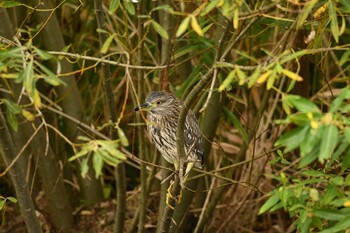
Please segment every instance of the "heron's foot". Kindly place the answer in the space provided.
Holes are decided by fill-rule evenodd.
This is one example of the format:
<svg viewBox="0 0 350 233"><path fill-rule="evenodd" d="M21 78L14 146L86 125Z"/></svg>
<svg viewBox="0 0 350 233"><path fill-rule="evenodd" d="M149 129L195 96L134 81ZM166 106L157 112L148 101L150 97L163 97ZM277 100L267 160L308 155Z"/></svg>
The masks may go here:
<svg viewBox="0 0 350 233"><path fill-rule="evenodd" d="M177 204L181 203L182 191L181 189L179 195L174 195L172 192L172 188L174 184L174 181L170 181L170 184L168 190L167 188L166 202L167 206L171 209L174 210Z"/></svg>

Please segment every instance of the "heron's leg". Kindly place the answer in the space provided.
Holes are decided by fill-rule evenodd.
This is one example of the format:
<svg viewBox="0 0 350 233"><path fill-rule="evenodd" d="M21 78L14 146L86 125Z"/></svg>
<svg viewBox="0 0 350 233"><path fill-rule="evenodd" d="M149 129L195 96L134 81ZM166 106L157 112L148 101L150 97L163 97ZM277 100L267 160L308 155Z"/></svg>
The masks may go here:
<svg viewBox="0 0 350 233"><path fill-rule="evenodd" d="M167 188L166 202L167 206L173 210L174 210L175 206L181 202L182 194L182 189L180 189L180 191L179 195L174 195L172 192L172 190L174 183L173 179L170 183L168 190Z"/></svg>

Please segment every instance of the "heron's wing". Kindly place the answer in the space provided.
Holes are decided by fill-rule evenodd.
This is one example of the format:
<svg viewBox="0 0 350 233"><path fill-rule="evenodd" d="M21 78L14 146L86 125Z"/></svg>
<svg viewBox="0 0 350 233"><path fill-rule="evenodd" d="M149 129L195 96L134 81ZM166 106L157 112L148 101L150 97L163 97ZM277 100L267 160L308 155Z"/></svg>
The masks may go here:
<svg viewBox="0 0 350 233"><path fill-rule="evenodd" d="M192 111L189 111L187 115L185 123L184 136L184 140L187 152L188 153L194 153L198 157L197 161L200 162L200 167L204 166L203 165L203 156L204 152L202 142L202 136L199 127L198 121Z"/></svg>

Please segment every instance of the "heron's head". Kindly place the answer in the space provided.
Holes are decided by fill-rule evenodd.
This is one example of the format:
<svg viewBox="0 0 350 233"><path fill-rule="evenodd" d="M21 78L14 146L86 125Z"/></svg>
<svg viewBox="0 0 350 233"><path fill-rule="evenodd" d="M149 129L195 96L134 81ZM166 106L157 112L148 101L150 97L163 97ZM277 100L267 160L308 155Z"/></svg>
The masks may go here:
<svg viewBox="0 0 350 233"><path fill-rule="evenodd" d="M149 111L153 113L157 114L161 113L170 108L171 109L175 107L176 99L171 93L162 91L157 91L159 92L151 92L146 98L146 99L145 103L141 104L141 106L137 106L134 111Z"/></svg>

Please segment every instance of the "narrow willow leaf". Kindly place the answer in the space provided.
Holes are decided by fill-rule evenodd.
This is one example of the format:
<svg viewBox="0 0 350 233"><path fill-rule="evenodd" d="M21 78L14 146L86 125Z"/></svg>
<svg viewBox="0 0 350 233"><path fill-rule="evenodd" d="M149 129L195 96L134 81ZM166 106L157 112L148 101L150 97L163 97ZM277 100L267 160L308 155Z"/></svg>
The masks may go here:
<svg viewBox="0 0 350 233"><path fill-rule="evenodd" d="M238 28L239 20L239 8L237 7L234 8L233 17L233 28L236 29Z"/></svg>
<svg viewBox="0 0 350 233"><path fill-rule="evenodd" d="M264 83L268 78L272 72L272 70L268 70L268 71L264 73L258 77L256 82L259 84Z"/></svg>
<svg viewBox="0 0 350 233"><path fill-rule="evenodd" d="M299 111L302 112L306 113L311 112L315 112L320 113L321 111L316 104L315 104L309 100L301 97L297 95L288 95L285 97L287 101Z"/></svg>
<svg viewBox="0 0 350 233"><path fill-rule="evenodd" d="M227 88L232 81L234 80L236 73L235 69L234 71L233 69L228 75L226 78L220 86L218 90L220 91L218 92L220 92Z"/></svg>
<svg viewBox="0 0 350 233"><path fill-rule="evenodd" d="M305 21L312 10L314 6L318 1L319 0L310 0L312 1L308 1L305 5L305 7L300 11L302 12L298 15L297 22L297 28L299 28L303 26L304 22Z"/></svg>
<svg viewBox="0 0 350 233"><path fill-rule="evenodd" d="M335 224L331 227L319 232L320 233L333 233L348 230L350 226L350 214L347 214L344 218Z"/></svg>
<svg viewBox="0 0 350 233"><path fill-rule="evenodd" d="M34 121L35 120L35 116L33 114L26 110L24 110L23 109L22 114L28 121Z"/></svg>
<svg viewBox="0 0 350 233"><path fill-rule="evenodd" d="M6 198L6 199L13 203L17 203L17 199L14 197L10 197L12 196Z"/></svg>
<svg viewBox="0 0 350 233"><path fill-rule="evenodd" d="M102 170L104 162L102 157L100 153L99 154L99 150L97 150L93 155L93 157L92 162L95 173L95 178L97 179L101 174L102 176Z"/></svg>
<svg viewBox="0 0 350 233"><path fill-rule="evenodd" d="M187 29L190 21L190 17L189 16L187 17L183 20L179 26L179 27L176 33L176 37L180 37Z"/></svg>
<svg viewBox="0 0 350 233"><path fill-rule="evenodd" d="M35 88L34 81L34 75L33 64L33 60L31 60L27 65L24 70L23 77L23 84L27 92L30 97L33 97L33 93Z"/></svg>
<svg viewBox="0 0 350 233"><path fill-rule="evenodd" d="M100 154L104 162L105 162L109 165L115 167L120 163L120 160L110 155L107 151L103 150L99 150L99 154Z"/></svg>
<svg viewBox="0 0 350 233"><path fill-rule="evenodd" d="M294 52L291 54L287 55L281 59L279 63L282 65L285 64L285 63L298 58L302 57L304 55L308 54L308 51L306 50L300 50L302 51Z"/></svg>
<svg viewBox="0 0 350 233"><path fill-rule="evenodd" d="M200 36L203 36L203 33L201 28L196 18L197 17L191 16L191 26L194 31Z"/></svg>
<svg viewBox="0 0 350 233"><path fill-rule="evenodd" d="M89 151L84 148L83 149L73 156L68 159L69 163L70 162L79 158L89 153Z"/></svg>
<svg viewBox="0 0 350 233"><path fill-rule="evenodd" d="M111 0L110 2L109 9L110 10L108 10L110 14L114 13L118 9L120 4L120 0Z"/></svg>
<svg viewBox="0 0 350 233"><path fill-rule="evenodd" d="M167 12L172 12L173 10L173 8L169 5L162 5L158 6L152 9L151 12L157 11L159 10L163 10Z"/></svg>
<svg viewBox="0 0 350 233"><path fill-rule="evenodd" d="M259 65L254 71L252 75L249 78L248 88L251 88L255 83L261 73L261 66Z"/></svg>
<svg viewBox="0 0 350 233"><path fill-rule="evenodd" d="M280 201L280 197L279 192L276 191L276 192L272 194L269 198L263 205L260 209L258 213L259 215L264 213L270 209L274 206Z"/></svg>
<svg viewBox="0 0 350 233"><path fill-rule="evenodd" d="M245 73L245 72L242 71L239 67L240 66L236 66L235 68L237 76L239 81L238 82L239 85L241 86L245 84L246 77L247 77Z"/></svg>
<svg viewBox="0 0 350 233"><path fill-rule="evenodd" d="M320 162L323 163L325 159L330 159L335 148L338 142L338 130L336 126L334 125L326 125L324 130L323 131L321 142L319 155L318 157Z"/></svg>
<svg viewBox="0 0 350 233"><path fill-rule="evenodd" d="M269 75L266 86L267 90L270 90L273 86L273 85L275 82L277 76L276 71L277 70L273 70L271 74Z"/></svg>
<svg viewBox="0 0 350 233"><path fill-rule="evenodd" d="M21 113L22 112L22 108L16 103L15 103L12 101L8 99L3 99L0 101L4 102L9 111L13 112L15 114Z"/></svg>
<svg viewBox="0 0 350 233"><path fill-rule="evenodd" d="M201 12L200 16L203 16L209 13L210 12L219 4L220 0L214 0L208 3L207 1L206 5Z"/></svg>
<svg viewBox="0 0 350 233"><path fill-rule="evenodd" d="M297 81L302 81L303 79L302 77L297 74L286 69L282 69L282 73L291 79Z"/></svg>
<svg viewBox="0 0 350 233"><path fill-rule="evenodd" d="M19 6L23 5L22 3L15 1L11 1L7 0L5 1L4 1L0 3L0 7L5 8L10 8Z"/></svg>
<svg viewBox="0 0 350 233"><path fill-rule="evenodd" d="M87 174L89 169L88 162L88 157L87 157L83 159L82 158L81 165L81 175L84 179L85 178Z"/></svg>
<svg viewBox="0 0 350 233"><path fill-rule="evenodd" d="M6 201L7 200L1 199L0 200L0 211L4 208Z"/></svg>
<svg viewBox="0 0 350 233"><path fill-rule="evenodd" d="M153 20L151 20L151 24L152 26L159 35L163 38L167 40L169 40L169 37L167 32L160 24Z"/></svg>
<svg viewBox="0 0 350 233"><path fill-rule="evenodd" d="M32 95L34 105L39 108L41 108L42 104L41 102L41 98L39 94L39 91L35 88L33 91L33 97Z"/></svg>
<svg viewBox="0 0 350 233"><path fill-rule="evenodd" d="M335 5L334 6L333 0L330 0L328 1L329 5L329 10L330 24L332 34L334 38L337 43L339 42L339 35L340 35L338 22L337 17Z"/></svg>
<svg viewBox="0 0 350 233"><path fill-rule="evenodd" d="M109 36L103 44L102 48L101 49L101 53L104 54L108 52L106 51L108 51L110 47L112 42L115 35L113 34Z"/></svg>
<svg viewBox="0 0 350 233"><path fill-rule="evenodd" d="M61 84L65 86L66 86L66 83L59 78L58 78L56 74L54 74L51 70L44 66L39 63L35 63L42 69L40 70L44 71L47 75L48 76L44 75L43 77L45 81L51 85L56 86L60 85Z"/></svg>
<svg viewBox="0 0 350 233"><path fill-rule="evenodd" d="M123 4L126 9L127 10L129 14L134 15L135 15L135 8L132 2L128 0L123 0Z"/></svg>
<svg viewBox="0 0 350 233"><path fill-rule="evenodd" d="M45 51L42 50L35 47L34 48L35 52L38 54L41 59L46 60L53 59L54 57L54 56L50 54Z"/></svg>
<svg viewBox="0 0 350 233"><path fill-rule="evenodd" d="M8 108L7 110L7 120L12 129L16 132L17 132L18 128L18 123L17 119L15 115L11 110L10 112Z"/></svg>
<svg viewBox="0 0 350 233"><path fill-rule="evenodd" d="M117 129L118 133L118 136L120 140L122 146L126 147L129 146L129 143L127 138L124 132L121 128L118 127Z"/></svg>
<svg viewBox="0 0 350 233"><path fill-rule="evenodd" d="M344 218L345 216L346 215L338 210L330 209L315 209L311 211L315 216L323 219L335 221L338 221Z"/></svg>

